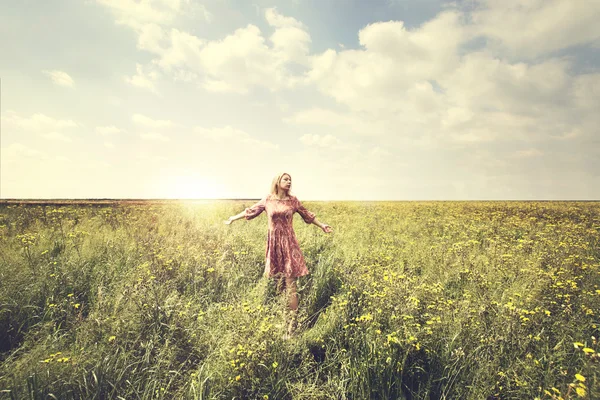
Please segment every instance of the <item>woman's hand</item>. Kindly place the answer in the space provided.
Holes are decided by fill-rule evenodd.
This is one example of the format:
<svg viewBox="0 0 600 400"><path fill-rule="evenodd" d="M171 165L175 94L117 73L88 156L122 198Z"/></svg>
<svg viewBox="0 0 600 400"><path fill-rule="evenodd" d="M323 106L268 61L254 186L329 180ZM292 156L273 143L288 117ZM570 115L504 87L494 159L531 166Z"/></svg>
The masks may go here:
<svg viewBox="0 0 600 400"><path fill-rule="evenodd" d="M241 219L243 219L246 215L246 211L243 211L238 214L234 216L230 216L228 220L224 221L224 224L229 225L234 221Z"/></svg>
<svg viewBox="0 0 600 400"><path fill-rule="evenodd" d="M331 233L333 230L330 226L321 222L316 219L318 218L314 218L312 222L312 223L320 228L326 233Z"/></svg>
<svg viewBox="0 0 600 400"><path fill-rule="evenodd" d="M322 224L321 229L326 233L331 233L333 230L330 226L326 224Z"/></svg>

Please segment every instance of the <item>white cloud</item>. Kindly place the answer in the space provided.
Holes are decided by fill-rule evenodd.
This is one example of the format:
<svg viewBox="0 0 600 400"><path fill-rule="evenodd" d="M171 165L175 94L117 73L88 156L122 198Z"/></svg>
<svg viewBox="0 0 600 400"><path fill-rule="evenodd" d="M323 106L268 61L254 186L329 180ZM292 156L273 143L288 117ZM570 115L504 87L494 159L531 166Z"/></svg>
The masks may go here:
<svg viewBox="0 0 600 400"><path fill-rule="evenodd" d="M552 139L554 139L564 141L572 140L584 136L583 131L580 127L576 127L565 132L560 133L556 135L552 135Z"/></svg>
<svg viewBox="0 0 600 400"><path fill-rule="evenodd" d="M543 155L544 153L538 149L532 148L533 149L520 150L514 153L513 156L519 158L528 158L539 157Z"/></svg>
<svg viewBox="0 0 600 400"><path fill-rule="evenodd" d="M43 137L50 140L66 142L72 142L72 139L68 136L62 133L56 132L48 132L50 133L46 133L42 134L42 138Z"/></svg>
<svg viewBox="0 0 600 400"><path fill-rule="evenodd" d="M274 90L281 87L289 86L293 84L284 66L285 61L278 52L274 51L267 46L259 28L253 25L248 25L247 27L238 29L232 34L219 41L212 41L203 46L199 54L199 63L195 69L199 72L207 75L204 84L205 89L243 93L247 93L252 86L262 86Z"/></svg>
<svg viewBox="0 0 600 400"><path fill-rule="evenodd" d="M71 159L68 157L60 155L58 155L54 157L54 160L60 163L72 163L72 159Z"/></svg>
<svg viewBox="0 0 600 400"><path fill-rule="evenodd" d="M6 164L9 165L17 163L22 162L26 159L38 159L46 159L47 155L39 150L22 144L23 143L12 143L12 144L2 148L2 164Z"/></svg>
<svg viewBox="0 0 600 400"><path fill-rule="evenodd" d="M175 125L172 121L168 120L155 120L149 117L145 116L141 114L134 114L132 117L132 121L137 124L142 126L151 128L155 129L166 128L174 127Z"/></svg>
<svg viewBox="0 0 600 400"><path fill-rule="evenodd" d="M297 27L295 28L305 29L305 25L299 21L292 17L287 17L277 12L276 8L269 8L265 10L265 17L269 25L270 25L276 28Z"/></svg>
<svg viewBox="0 0 600 400"><path fill-rule="evenodd" d="M285 121L300 124L311 124L331 126L350 126L355 124L358 120L357 118L353 118L351 115L338 113L334 111L320 108L314 108L305 110L294 113L294 115L284 120Z"/></svg>
<svg viewBox="0 0 600 400"><path fill-rule="evenodd" d="M293 124L304 125L310 125L334 128L342 134L348 135L351 132L362 135L375 136L384 134L389 130L385 121L380 121L372 118L369 114L353 113L345 113L319 108L306 109L295 113L291 117L284 118L284 122Z"/></svg>
<svg viewBox="0 0 600 400"><path fill-rule="evenodd" d="M265 87L273 91L283 88L293 87L303 80L300 76L295 76L291 71L291 65L309 65L309 48L311 40L305 26L294 18L283 16L272 8L265 10L265 18L274 31L267 39L257 26L250 24L235 31L219 40L207 40L171 26L173 12L181 12L184 6L174 5L166 10L160 11L156 6L159 2L148 1L134 4L129 0L121 4L113 0L97 0L111 7L122 17L126 14L131 19L140 9L140 15L126 23L137 33L137 47L157 56L148 67L137 66L137 75L126 78L127 83L151 90L156 91L154 83L158 75L153 66L159 67L169 76L176 80L199 82L206 90L220 92L247 93L253 87Z"/></svg>
<svg viewBox="0 0 600 400"><path fill-rule="evenodd" d="M158 166L162 169L163 163L169 160L169 158L161 155L154 154L146 150L141 150L136 153L133 156L136 165L146 168L150 167L151 168Z"/></svg>
<svg viewBox="0 0 600 400"><path fill-rule="evenodd" d="M401 21L380 22L369 25L358 32L362 49L336 51L331 49L311 57L312 68L307 75L307 82L314 84L323 93L349 108L350 114L309 110L296 113L284 121L302 124L317 124L339 128L347 126L353 131L383 132L391 145L407 144L406 139L410 138L409 145L438 146L446 141L462 145L476 145L490 141L505 140L535 141L554 136L574 139L573 128L580 125L591 125L593 108L598 109L600 81L592 74L588 77L574 80L571 59L547 59L534 62L511 61L495 53L493 47L469 53L469 43L482 33L460 12L454 10L441 13L420 27L408 30ZM360 127L353 119L361 121L366 126ZM519 35L519 29L511 29L512 34Z"/></svg>
<svg viewBox="0 0 600 400"><path fill-rule="evenodd" d="M402 21L379 22L367 26L359 31L359 40L364 49L336 51L330 49L311 58L312 69L307 75L307 81L316 84L320 91L355 110L396 111L405 107L407 91L414 97L435 97L436 93L428 82L454 69L459 62L458 48L468 39L468 35L463 27L460 13L452 11L442 13L420 27L412 30L406 29Z"/></svg>
<svg viewBox="0 0 600 400"><path fill-rule="evenodd" d="M283 60L288 61L292 61L304 65L308 63L309 48L311 41L310 35L303 29L295 27L278 28L270 37L270 40L273 44L274 51L278 52Z"/></svg>
<svg viewBox="0 0 600 400"><path fill-rule="evenodd" d="M499 52L503 52L511 56L529 59L573 46L597 43L600 38L600 26L597 22L600 18L600 3L593 1L533 0L525 2L518 0L479 0L479 6L472 14L472 26L474 35L482 35L488 38L490 46Z"/></svg>
<svg viewBox="0 0 600 400"><path fill-rule="evenodd" d="M292 61L301 64L307 64L308 61L309 47L311 43L311 38L305 26L299 21L291 17L287 17L279 14L275 8L268 8L265 13L265 17L269 25L276 28L275 32L270 36L270 40L273 44L274 51L280 53L280 57L287 61Z"/></svg>
<svg viewBox="0 0 600 400"><path fill-rule="evenodd" d="M586 78L576 79L572 76L572 60L567 58L552 58L534 62L511 61L498 56L490 48L468 53L468 43L477 35L458 11L442 13L418 28L408 29L399 21L375 23L360 30L359 37L363 49L336 51L331 49L312 57L312 69L307 75L307 81L314 84L321 91L349 109L351 114L310 110L296 113L285 121L304 124L318 124L335 127L348 126L352 131L383 132L391 145L439 146L446 141L462 145L474 145L497 140L516 140L533 141L556 137L572 137L569 130L581 125L590 126L594 118L591 110L599 107L600 80L593 74ZM359 120L366 126L360 127L353 119Z"/></svg>
<svg viewBox="0 0 600 400"><path fill-rule="evenodd" d="M178 15L188 10L190 0L97 0L98 3L108 8L115 15L117 23L132 26L138 26L144 23L167 24L171 24Z"/></svg>
<svg viewBox="0 0 600 400"><path fill-rule="evenodd" d="M571 91L571 94L575 103L579 108L593 112L600 109L600 73L589 73L580 75L574 78L574 80Z"/></svg>
<svg viewBox="0 0 600 400"><path fill-rule="evenodd" d="M96 132L102 135L107 136L118 134L123 132L123 130L114 126L115 125L110 126L96 127Z"/></svg>
<svg viewBox="0 0 600 400"><path fill-rule="evenodd" d="M369 150L368 154L372 157L376 158L385 157L391 156L393 154L391 152L378 146L377 146Z"/></svg>
<svg viewBox="0 0 600 400"><path fill-rule="evenodd" d="M443 90L443 102L440 108L441 121L440 132L461 141L518 140L545 140L552 137L574 138L580 134L575 135L571 132L578 129L580 133L583 126L592 126L594 121L599 120L593 110L600 108L600 86L592 73L588 76L571 76L571 64L563 59L550 59L537 63L511 62L495 57L489 52L477 52L463 56L460 66L437 79Z"/></svg>
<svg viewBox="0 0 600 400"><path fill-rule="evenodd" d="M299 140L306 145L311 146L316 146L325 148L329 147L333 147L341 142L334 136L330 134L322 136L315 134L304 134Z"/></svg>
<svg viewBox="0 0 600 400"><path fill-rule="evenodd" d="M149 132L151 133L141 133L140 136L143 139L150 141L156 141L165 142L170 141L170 138L161 133L153 132Z"/></svg>
<svg viewBox="0 0 600 400"><path fill-rule="evenodd" d="M204 19L209 23L213 21L214 17L214 15L203 5L197 5L198 7L199 12L203 15Z"/></svg>
<svg viewBox="0 0 600 400"><path fill-rule="evenodd" d="M237 129L230 126L226 126L222 128L210 128L198 127L194 128L194 132L198 134L203 139L218 143L227 144L233 146L240 145L244 147L248 147L250 146L256 149L266 149L275 150L279 149L279 146L269 141L261 140L255 138L243 130Z"/></svg>
<svg viewBox="0 0 600 400"><path fill-rule="evenodd" d="M42 72L46 75L51 78L54 83L61 86L74 87L74 80L66 72L58 70L43 70Z"/></svg>
<svg viewBox="0 0 600 400"><path fill-rule="evenodd" d="M165 30L159 25L150 23L139 26L135 29L138 35L137 42L137 49L144 50L156 54L160 54L165 46L167 46L168 36Z"/></svg>
<svg viewBox="0 0 600 400"><path fill-rule="evenodd" d="M494 56L488 52L478 52L465 55L459 67L439 78L439 82L447 91L450 101L459 105L473 107L480 109L502 109L508 111L521 112L531 109L531 104L545 104L550 106L563 96L571 83L568 71L570 64L565 60L552 59L534 64L529 64L522 62L510 63Z"/></svg>
<svg viewBox="0 0 600 400"><path fill-rule="evenodd" d="M151 70L147 72L144 72L144 67L140 64L136 64L136 75L129 77L124 77L125 81L133 86L139 87L150 91L158 95L158 91L155 85L155 81L158 79L159 75L157 71Z"/></svg>
<svg viewBox="0 0 600 400"><path fill-rule="evenodd" d="M15 111L8 110L1 118L4 127L8 129L20 129L39 132L42 131L57 131L65 129L74 128L78 127L80 125L71 119L56 119L41 113L34 114L29 117L22 117Z"/></svg>
<svg viewBox="0 0 600 400"><path fill-rule="evenodd" d="M105 147L111 149L115 148L115 147L114 143L110 142L111 141L106 141L103 143Z"/></svg>
<svg viewBox="0 0 600 400"><path fill-rule="evenodd" d="M171 29L169 37L170 42L156 53L160 55L160 59L154 61L155 63L166 71L170 72L178 68L192 69L197 69L200 63L200 51L205 41L195 36L177 29Z"/></svg>
<svg viewBox="0 0 600 400"><path fill-rule="evenodd" d="M449 107L446 111L446 115L441 122L444 128L450 128L461 125L465 123L470 121L474 117L474 113L470 109L462 107Z"/></svg>

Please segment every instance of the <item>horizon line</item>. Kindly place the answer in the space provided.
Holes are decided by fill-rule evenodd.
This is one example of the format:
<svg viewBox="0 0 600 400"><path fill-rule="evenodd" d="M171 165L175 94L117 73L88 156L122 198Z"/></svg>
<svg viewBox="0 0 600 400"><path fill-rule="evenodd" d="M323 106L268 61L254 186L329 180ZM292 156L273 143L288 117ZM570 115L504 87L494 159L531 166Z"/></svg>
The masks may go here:
<svg viewBox="0 0 600 400"><path fill-rule="evenodd" d="M102 202L106 203L119 202L175 202L198 201L257 201L261 198L189 198L95 198L91 197L89 198L0 198L0 204L17 203L41 203L64 202L78 202L83 203ZM600 199L359 199L336 199L332 200L314 199L303 199L302 202L406 202L473 202L477 201L502 202L580 202L600 202Z"/></svg>

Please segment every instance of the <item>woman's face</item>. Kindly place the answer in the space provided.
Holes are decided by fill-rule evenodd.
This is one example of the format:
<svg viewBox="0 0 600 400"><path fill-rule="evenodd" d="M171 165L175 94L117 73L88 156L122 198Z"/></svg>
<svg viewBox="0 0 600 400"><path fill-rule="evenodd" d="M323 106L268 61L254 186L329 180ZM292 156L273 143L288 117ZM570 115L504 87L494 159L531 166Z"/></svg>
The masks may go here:
<svg viewBox="0 0 600 400"><path fill-rule="evenodd" d="M284 174L281 178L279 182L279 189L287 192L290 190L292 182L290 176L286 174Z"/></svg>

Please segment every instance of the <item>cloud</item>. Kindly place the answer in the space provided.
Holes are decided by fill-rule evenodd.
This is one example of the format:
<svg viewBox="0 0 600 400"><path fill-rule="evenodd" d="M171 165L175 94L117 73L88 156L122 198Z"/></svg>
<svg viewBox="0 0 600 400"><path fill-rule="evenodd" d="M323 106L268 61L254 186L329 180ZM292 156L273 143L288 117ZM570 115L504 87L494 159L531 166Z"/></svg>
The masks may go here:
<svg viewBox="0 0 600 400"><path fill-rule="evenodd" d="M445 115L441 121L442 127L447 129L463 125L473 119L475 115L469 108L461 107L449 107L446 111Z"/></svg>
<svg viewBox="0 0 600 400"><path fill-rule="evenodd" d="M291 73L289 68L292 63L306 63L310 38L307 32L296 26L290 26L277 28L269 40L273 46L269 46L267 41L258 27L251 25L237 29L231 34L220 40L201 43L198 38L197 53L190 52L189 56L185 58L187 65L191 66L192 70L204 76L202 85L209 91L216 91L242 93L246 93L253 87L264 87L272 91L293 87L301 81L300 77L296 77ZM274 24L282 24L289 20L284 18L280 21L280 16L270 9L266 11L274 20Z"/></svg>
<svg viewBox="0 0 600 400"><path fill-rule="evenodd" d="M372 157L378 158L391 156L392 154L391 152L378 146L377 146L369 150L368 154Z"/></svg>
<svg viewBox="0 0 600 400"><path fill-rule="evenodd" d="M583 74L582 74L574 78L570 93L576 105L580 108L587 111L598 110L600 109L600 72Z"/></svg>
<svg viewBox="0 0 600 400"><path fill-rule="evenodd" d="M531 148L533 149L520 150L514 153L513 156L519 158L528 158L539 157L545 154L541 151L537 149Z"/></svg>
<svg viewBox="0 0 600 400"><path fill-rule="evenodd" d="M430 21L415 29L406 29L402 21L377 22L359 30L359 39L362 49L351 49L338 52L331 49L311 57L311 69L307 76L307 81L316 85L320 91L354 110L395 111L405 108L407 101L407 94L416 98L417 102L428 102L435 98L437 94L429 82L454 69L460 61L459 48L469 37L463 26L461 13L448 11L440 14Z"/></svg>
<svg viewBox="0 0 600 400"><path fill-rule="evenodd" d="M452 102L482 109L503 109L507 111L522 112L526 110L531 110L531 104L552 106L558 104L563 99L569 86L572 82L568 72L570 64L567 60L557 59L552 59L532 64L521 62L510 63L487 52L475 52L464 56L459 66L438 79L440 83L446 91Z"/></svg>
<svg viewBox="0 0 600 400"><path fill-rule="evenodd" d="M591 110L600 108L600 81L595 73L584 76L573 76L573 58L561 57L518 61L503 56L494 45L487 46L485 42L475 46L475 41L483 34L464 12L449 9L418 27L407 29L402 21L377 22L358 31L361 48L337 51L332 49L311 56L311 69L306 75L306 82L347 108L349 112L331 112L314 109L298 112L284 120L289 123L321 125L359 132L382 132L382 136L392 148L405 146L436 147L445 145L470 146L496 141L540 141L553 137L574 138L573 129L588 131L597 119Z"/></svg>
<svg viewBox="0 0 600 400"><path fill-rule="evenodd" d="M190 10L191 4L190 0L97 0L97 3L106 7L115 15L117 23L134 27L138 26L145 23L164 24L165 25L172 24L178 16ZM198 6L203 10L210 15L204 6Z"/></svg>
<svg viewBox="0 0 600 400"><path fill-rule="evenodd" d="M43 137L50 140L66 142L72 142L72 139L68 136L64 134L57 132L51 132L43 134L42 135Z"/></svg>
<svg viewBox="0 0 600 400"><path fill-rule="evenodd" d="M304 134L299 140L306 145L311 146L316 146L326 148L333 147L341 142L335 136L331 135L326 135L322 136L315 134Z"/></svg>
<svg viewBox="0 0 600 400"><path fill-rule="evenodd" d="M250 94L258 88L262 97L251 102L279 108L285 122L304 146L299 146L298 162L313 161L326 173L347 175L389 171L386 165L398 166L400 160L421 173L406 185L422 191L431 181L431 188L469 194L501 185L497 195L510 186L518 166L541 165L553 154L552 146L562 146L561 152L592 147L600 121L600 74L581 53L599 41L598 6L576 2L533 0L529 2L478 0L443 6L444 11L416 27L411 20L370 23L358 32L358 47L348 43L314 53L310 32L303 22L274 8L263 10L264 29L254 24L243 25L216 38L196 35L175 23L189 3L174 2L172 8L156 1L138 2L164 14L162 19L141 15L128 25L136 33L137 47L153 60L136 69L142 86L154 84L156 77L187 81L215 93ZM202 153L197 162L220 166L219 170L246 165L254 148L272 152L279 147L266 137L228 126L219 128L195 128ZM446 167L458 159L465 164L464 176L443 175ZM156 125L141 118L136 123L151 132L159 131ZM227 160L217 159L222 149L227 149ZM587 62L587 73L581 73L581 61ZM268 95L275 94L276 101L270 102Z"/></svg>
<svg viewBox="0 0 600 400"><path fill-rule="evenodd" d="M47 155L39 150L22 144L23 143L12 143L12 144L2 148L2 164L5 164L9 165L17 163L22 162L26 159L32 160L35 159L35 160L46 159Z"/></svg>
<svg viewBox="0 0 600 400"><path fill-rule="evenodd" d="M193 131L202 138L216 143L227 144L232 146L239 145L246 147L250 146L259 149L266 149L275 150L279 149L279 146L269 141L261 140L255 138L246 132L242 130L234 128L229 125L221 128L213 128L195 127Z"/></svg>
<svg viewBox="0 0 600 400"><path fill-rule="evenodd" d="M134 155L134 157L139 163L140 161L139 165L147 165L149 164L144 162L150 162L150 164L160 163L166 161L168 161L168 157L167 157L160 155L152 154L149 152L145 150L141 150Z"/></svg>
<svg viewBox="0 0 600 400"><path fill-rule="evenodd" d="M124 132L122 129L118 128L113 125L110 126L96 127L95 131L100 134L106 136L114 135L120 133Z"/></svg>
<svg viewBox="0 0 600 400"><path fill-rule="evenodd" d="M265 11L265 17L269 25L276 28L275 32L271 35L269 39L273 45L273 50L278 53L283 60L295 62L303 65L307 64L308 60L309 49L311 42L311 38L307 30L306 26L296 19L279 14L275 8L270 8Z"/></svg>
<svg viewBox="0 0 600 400"><path fill-rule="evenodd" d="M149 23L141 26L136 29L138 35L137 44L138 49L147 51L156 54L160 54L167 43L168 37L167 32L160 25Z"/></svg>
<svg viewBox="0 0 600 400"><path fill-rule="evenodd" d="M303 29L305 29L305 25L299 21L292 17L287 17L277 12L277 8L269 8L265 10L265 17L269 25L270 25L276 28L282 28L293 27Z"/></svg>
<svg viewBox="0 0 600 400"><path fill-rule="evenodd" d="M544 140L554 137L574 137L569 133L576 129L589 131L588 127L598 120L596 113L591 110L600 107L600 84L595 87L593 74L576 76L572 75L572 64L566 59L550 59L534 63L512 62L497 57L488 51L466 54L458 67L437 80L443 92L442 101L439 112L441 116L440 134L450 133L452 137L480 139L484 141L495 140Z"/></svg>
<svg viewBox="0 0 600 400"><path fill-rule="evenodd" d="M159 75L158 71L153 70L147 71L149 72L144 72L144 67L140 64L136 64L136 75L129 77L124 77L125 81L131 85L148 90L158 95L158 91L155 85L155 81L158 79Z"/></svg>
<svg viewBox="0 0 600 400"><path fill-rule="evenodd" d="M581 138L583 135L583 130L579 127L577 127L562 133L557 134L552 136L553 139L564 141L572 140L577 138Z"/></svg>
<svg viewBox="0 0 600 400"><path fill-rule="evenodd" d="M170 138L160 133L153 132L149 133L141 133L140 136L142 139L150 141L158 141L165 142L170 141Z"/></svg>
<svg viewBox="0 0 600 400"><path fill-rule="evenodd" d="M150 128L156 129L165 128L170 128L176 126L173 122L169 120L155 120L149 117L145 116L141 114L135 114L132 116L132 120L135 124Z"/></svg>
<svg viewBox="0 0 600 400"><path fill-rule="evenodd" d="M309 50L311 39L305 26L296 19L279 14L275 8L266 9L264 16L273 32L268 38L257 26L250 24L240 28L218 40L209 40L201 38L172 26L173 14L182 10L184 5L175 4L162 13L156 5L161 2L151 1L133 4L126 0L122 5L112 0L99 0L102 4L109 5L122 18L125 12L132 19L138 9L142 10L140 15L127 23L137 34L137 47L156 56L148 66L137 66L137 75L126 78L128 83L151 90L156 91L154 83L158 75L154 67L158 67L168 76L176 80L197 82L208 91L219 92L246 93L253 87L264 87L272 91L293 87L301 83L303 78L292 73L292 68L298 65L309 68Z"/></svg>
<svg viewBox="0 0 600 400"><path fill-rule="evenodd" d="M72 163L72 159L68 157L60 155L58 155L54 157L54 160L61 163Z"/></svg>
<svg viewBox="0 0 600 400"><path fill-rule="evenodd" d="M246 94L251 86L263 86L275 89L284 82L283 72L278 66L280 62L266 44L259 28L253 25L248 25L247 27L238 29L232 34L219 41L208 42L201 50L199 57L199 70L207 75L204 85L208 90L228 91Z"/></svg>
<svg viewBox="0 0 600 400"><path fill-rule="evenodd" d="M337 112L332 110L319 108L312 108L296 112L292 116L284 118L283 121L287 123L302 125L310 125L334 128L341 134L347 135L352 132L362 135L371 136L376 136L384 134L389 131L386 121L376 120L371 115L357 112L350 113L346 112Z"/></svg>
<svg viewBox="0 0 600 400"><path fill-rule="evenodd" d="M524 59L533 59L545 54L549 54L573 46L597 43L600 38L600 26L597 22L600 18L600 3L596 2L552 0L532 0L525 2L518 0L497 1L493 0L479 0L477 8L471 13L473 34L486 37L489 42L489 47L496 51L512 57L518 57Z"/></svg>
<svg viewBox="0 0 600 400"><path fill-rule="evenodd" d="M43 70L42 72L47 76L51 78L54 83L61 86L74 87L74 80L66 72L58 70Z"/></svg>
<svg viewBox="0 0 600 400"><path fill-rule="evenodd" d="M72 120L68 119L56 119L41 113L34 114L29 117L22 117L16 111L8 110L1 118L4 127L8 129L19 129L38 132L47 131L59 131L65 129L75 128L79 127L79 124Z"/></svg>
<svg viewBox="0 0 600 400"><path fill-rule="evenodd" d="M351 126L357 123L359 119L347 114L339 113L331 110L319 108L313 108L305 110L299 111L295 113L290 117L284 119L285 122L300 124L317 125L322 125L335 127L342 126Z"/></svg>
<svg viewBox="0 0 600 400"><path fill-rule="evenodd" d="M209 23L213 21L214 17L214 15L203 5L195 5L198 7L198 11L202 14L205 20Z"/></svg>

